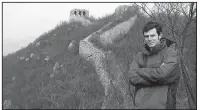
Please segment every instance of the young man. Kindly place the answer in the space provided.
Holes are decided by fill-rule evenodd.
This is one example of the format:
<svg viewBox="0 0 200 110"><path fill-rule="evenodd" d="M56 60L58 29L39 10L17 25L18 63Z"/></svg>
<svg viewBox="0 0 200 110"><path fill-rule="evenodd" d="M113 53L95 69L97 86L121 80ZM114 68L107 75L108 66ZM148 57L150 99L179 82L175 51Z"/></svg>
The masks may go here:
<svg viewBox="0 0 200 110"><path fill-rule="evenodd" d="M130 66L130 69L127 75L131 84L131 85L135 86L134 97L134 105L140 109L175 109L176 107L176 94L178 82L179 82L180 74L178 66L178 60L177 51L173 48L171 46L174 42L168 39L164 38L162 38L162 29L161 25L156 22L150 21L144 26L143 30L144 40L145 40L144 51L138 53L135 58L132 62Z"/></svg>

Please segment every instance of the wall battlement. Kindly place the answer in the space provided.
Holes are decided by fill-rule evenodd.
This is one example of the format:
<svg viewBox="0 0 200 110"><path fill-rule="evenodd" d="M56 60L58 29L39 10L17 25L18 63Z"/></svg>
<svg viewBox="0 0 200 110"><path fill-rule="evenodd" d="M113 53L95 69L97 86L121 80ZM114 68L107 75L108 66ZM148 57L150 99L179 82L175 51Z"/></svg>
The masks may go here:
<svg viewBox="0 0 200 110"><path fill-rule="evenodd" d="M88 25L92 23L88 20L89 16L89 11L85 9L74 9L70 11L70 22L76 22L74 21L80 22L84 25Z"/></svg>

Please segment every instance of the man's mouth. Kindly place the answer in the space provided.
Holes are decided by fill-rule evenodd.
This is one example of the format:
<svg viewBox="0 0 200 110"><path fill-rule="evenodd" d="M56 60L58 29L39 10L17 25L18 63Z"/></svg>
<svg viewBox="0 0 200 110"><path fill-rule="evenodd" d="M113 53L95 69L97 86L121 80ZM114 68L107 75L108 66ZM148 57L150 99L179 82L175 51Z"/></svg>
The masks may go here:
<svg viewBox="0 0 200 110"><path fill-rule="evenodd" d="M150 45L154 44L152 43L154 42L149 42Z"/></svg>

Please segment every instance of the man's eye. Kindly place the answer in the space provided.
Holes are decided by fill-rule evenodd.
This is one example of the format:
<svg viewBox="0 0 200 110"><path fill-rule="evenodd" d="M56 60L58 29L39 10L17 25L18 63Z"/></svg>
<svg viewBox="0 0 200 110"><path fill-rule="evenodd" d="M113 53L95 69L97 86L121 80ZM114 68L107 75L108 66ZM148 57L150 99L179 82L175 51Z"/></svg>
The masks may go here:
<svg viewBox="0 0 200 110"><path fill-rule="evenodd" d="M151 35L149 36L154 37L156 35Z"/></svg>
<svg viewBox="0 0 200 110"><path fill-rule="evenodd" d="M147 38L150 36L146 35L143 37Z"/></svg>

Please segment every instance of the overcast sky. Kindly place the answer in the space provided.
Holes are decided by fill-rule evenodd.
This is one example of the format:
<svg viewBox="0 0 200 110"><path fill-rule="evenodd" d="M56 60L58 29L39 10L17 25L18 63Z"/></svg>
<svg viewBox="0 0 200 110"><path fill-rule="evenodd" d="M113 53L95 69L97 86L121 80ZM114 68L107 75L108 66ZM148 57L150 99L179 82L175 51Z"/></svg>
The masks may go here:
<svg viewBox="0 0 200 110"><path fill-rule="evenodd" d="M8 53L16 51L23 47L27 46L30 42L32 42L43 33L55 28L56 25L60 23L60 21L67 21L69 20L70 10L75 9L73 8L85 9L89 10L89 14L97 18L114 12L115 8L121 5L128 5L131 3L3 3L3 40L3 55L7 55ZM147 7L154 8L152 7L154 6L150 5ZM158 0L154 0L157 1L158 3ZM162 0L160 0L161 3Z"/></svg>
<svg viewBox="0 0 200 110"><path fill-rule="evenodd" d="M8 53L16 51L23 47L27 46L30 42L32 42L38 37L45 32L49 31L51 29L55 28L56 25L60 23L60 21L67 21L69 20L70 10L75 9L73 8L85 9L89 10L89 14L97 18L114 12L115 8L121 5L128 5L131 3L3 3L3 55L7 55Z"/></svg>

